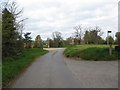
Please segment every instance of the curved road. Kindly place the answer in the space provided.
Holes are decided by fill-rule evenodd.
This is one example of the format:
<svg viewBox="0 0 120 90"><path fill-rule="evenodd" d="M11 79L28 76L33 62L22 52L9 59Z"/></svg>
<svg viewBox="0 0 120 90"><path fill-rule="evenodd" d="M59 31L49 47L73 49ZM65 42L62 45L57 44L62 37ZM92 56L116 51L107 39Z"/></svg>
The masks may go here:
<svg viewBox="0 0 120 90"><path fill-rule="evenodd" d="M87 83L89 88L97 86L98 88L101 83L99 83L98 82L98 86L96 84L97 82L92 83L92 86L89 85L87 80L83 79L82 78L82 77L87 76L89 77L89 73L86 73L86 75L83 70L83 74L84 74L81 78L81 80L79 79L80 77L78 76L79 78L77 78L76 73L75 75L74 70L70 69L69 65L67 65L67 63L65 59L62 55L64 49L48 49L51 51L45 55L42 56L34 61L32 65L31 65L16 79L10 86L10 88L85 88ZM112 79L112 83L106 85L105 87L109 86L118 88L117 87L117 79L115 78L116 79ZM114 78L114 77L117 73L112 77L110 78ZM82 70L83 66L82 68L81 66L81 72ZM103 83L109 83L107 82L103 81L105 82ZM89 71L90 70L86 71L89 72ZM91 65L86 65L89 66ZM76 64L75 66L77 66Z"/></svg>

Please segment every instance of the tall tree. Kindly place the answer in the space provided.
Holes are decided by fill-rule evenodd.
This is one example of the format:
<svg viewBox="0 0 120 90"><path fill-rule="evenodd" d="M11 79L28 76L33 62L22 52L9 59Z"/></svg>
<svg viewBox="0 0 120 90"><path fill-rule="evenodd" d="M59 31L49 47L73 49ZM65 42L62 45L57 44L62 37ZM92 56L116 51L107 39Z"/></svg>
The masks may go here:
<svg viewBox="0 0 120 90"><path fill-rule="evenodd" d="M50 47L55 47L54 42L55 41L49 38L47 38L47 45L48 49Z"/></svg>
<svg viewBox="0 0 120 90"><path fill-rule="evenodd" d="M78 41L78 44L80 44L82 39L83 34L83 30L81 25L77 25L79 26L74 27L75 31L75 37Z"/></svg>
<svg viewBox="0 0 120 90"><path fill-rule="evenodd" d="M39 48L41 47L42 43L42 41L40 35L37 35L35 39L34 46L34 47Z"/></svg>
<svg viewBox="0 0 120 90"><path fill-rule="evenodd" d="M3 10L6 9L13 15L15 20L14 21L14 26L16 27L16 31L19 32L19 33L22 39L22 34L21 36L23 28L24 27L23 22L28 18L22 18L23 9L19 7L15 1L11 2L8 1L10 0L5 1L7 0L4 1L6 2L2 3L2 5L3 9L2 7Z"/></svg>
<svg viewBox="0 0 120 90"><path fill-rule="evenodd" d="M98 44L99 43L99 39L101 39L101 35L104 33L102 33L100 28L96 26L95 28L90 28L87 30L86 31L84 35L84 41L87 45L88 43L91 44Z"/></svg>
<svg viewBox="0 0 120 90"><path fill-rule="evenodd" d="M2 51L3 55L4 56L2 57L7 56L11 55L16 54L17 50L16 49L17 44L16 46L17 38L18 33L14 30L16 30L16 27L14 25L15 18L14 17L12 13L11 13L5 8L2 13L3 13L2 16L2 42L3 40L2 44L3 48L2 46L3 53Z"/></svg>
<svg viewBox="0 0 120 90"><path fill-rule="evenodd" d="M63 35L59 32L57 31L52 33L54 42L55 47L61 47L63 44L63 40L61 35Z"/></svg>
<svg viewBox="0 0 120 90"><path fill-rule="evenodd" d="M5 5L2 9L2 41L3 39L2 46L3 46L2 48L3 56L2 54L3 58L9 56L17 55L20 54L23 49L23 43L21 39L21 36L18 30L18 26L17 22L19 17L16 16L18 16L22 13L18 11L22 11L17 9L17 5L14 9L14 7L16 4L15 2L14 6L12 3L7 2L7 4L5 4ZM14 12L11 11L13 10ZM18 12L20 13L17 13ZM18 14L15 14L16 13Z"/></svg>
<svg viewBox="0 0 120 90"><path fill-rule="evenodd" d="M84 37L84 41L86 45L87 44L89 43L89 31L85 31Z"/></svg>
<svg viewBox="0 0 120 90"><path fill-rule="evenodd" d="M32 42L31 44L32 40L30 39L32 39L30 35L31 33L30 32L26 32L24 35L25 38L24 41L25 46L23 47L27 48L31 48Z"/></svg>

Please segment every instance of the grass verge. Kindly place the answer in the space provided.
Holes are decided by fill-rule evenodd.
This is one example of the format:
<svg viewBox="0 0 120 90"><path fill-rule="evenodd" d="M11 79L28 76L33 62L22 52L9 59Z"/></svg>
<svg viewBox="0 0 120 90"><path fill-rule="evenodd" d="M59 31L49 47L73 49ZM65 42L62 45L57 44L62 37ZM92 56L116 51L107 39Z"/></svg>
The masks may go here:
<svg viewBox="0 0 120 90"><path fill-rule="evenodd" d="M22 70L30 65L34 60L36 58L47 53L48 51L36 48L31 48L33 49L25 49L22 55L18 57L13 57L5 58L5 60L3 60L2 67L2 83L3 87L7 85L14 77L15 79L15 75L16 77Z"/></svg>
<svg viewBox="0 0 120 90"><path fill-rule="evenodd" d="M120 54L118 56L118 52L115 51L113 47L113 51L111 57L109 54L109 47L106 45L73 45L75 46L71 46L67 47L65 51L64 50L64 54L66 57L75 58L81 58L85 60L89 60L100 61L115 60L118 60L118 57Z"/></svg>

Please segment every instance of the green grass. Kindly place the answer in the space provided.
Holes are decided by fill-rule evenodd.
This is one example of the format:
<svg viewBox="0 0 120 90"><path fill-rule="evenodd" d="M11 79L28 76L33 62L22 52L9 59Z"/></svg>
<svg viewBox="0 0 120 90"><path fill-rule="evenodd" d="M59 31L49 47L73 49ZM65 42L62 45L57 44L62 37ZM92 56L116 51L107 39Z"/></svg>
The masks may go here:
<svg viewBox="0 0 120 90"><path fill-rule="evenodd" d="M98 61L101 60L99 61L114 60L118 60L118 54L114 49L114 45L113 47L113 51L111 57L109 54L109 47L106 45L73 45L75 46L71 46L67 47L65 51L64 50L64 54L66 57L75 58L81 58L85 60L91 60Z"/></svg>
<svg viewBox="0 0 120 90"><path fill-rule="evenodd" d="M25 49L22 55L18 57L13 57L15 58L11 57L7 58L4 60L3 59L2 70L2 85L5 86L14 78L19 74L20 74L21 71L27 67L33 62L36 57L37 59L37 57L47 53L48 51L36 48L31 48L33 49Z"/></svg>

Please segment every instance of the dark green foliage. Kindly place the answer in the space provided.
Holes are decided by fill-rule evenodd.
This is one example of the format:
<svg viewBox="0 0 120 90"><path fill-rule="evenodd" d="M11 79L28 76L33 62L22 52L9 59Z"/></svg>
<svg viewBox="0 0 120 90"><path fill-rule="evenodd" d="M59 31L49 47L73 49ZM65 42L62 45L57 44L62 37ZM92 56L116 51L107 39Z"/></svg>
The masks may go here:
<svg viewBox="0 0 120 90"><path fill-rule="evenodd" d="M31 44L32 40L30 39L32 39L29 35L32 33L28 32L24 34L24 38L25 36L24 41L24 45L25 43L24 47L27 48L31 48L32 46L32 42Z"/></svg>
<svg viewBox="0 0 120 90"><path fill-rule="evenodd" d="M16 55L21 52L23 47L22 48L23 45L22 40L20 40L19 36L20 38L20 36L16 29L17 27L15 25L15 19L13 14L11 13L5 8L2 12L2 54L3 58L6 57Z"/></svg>

